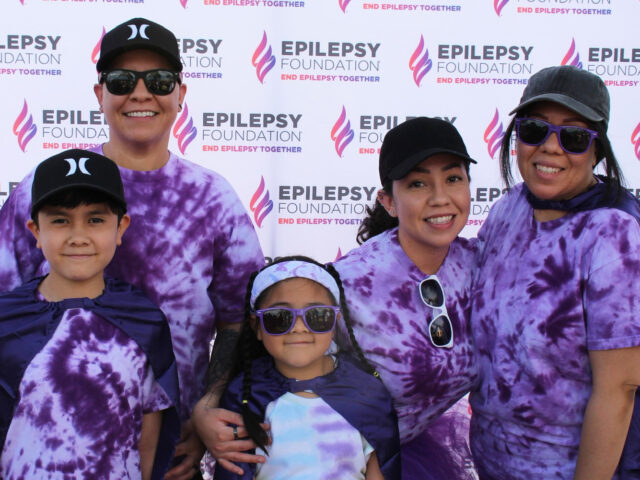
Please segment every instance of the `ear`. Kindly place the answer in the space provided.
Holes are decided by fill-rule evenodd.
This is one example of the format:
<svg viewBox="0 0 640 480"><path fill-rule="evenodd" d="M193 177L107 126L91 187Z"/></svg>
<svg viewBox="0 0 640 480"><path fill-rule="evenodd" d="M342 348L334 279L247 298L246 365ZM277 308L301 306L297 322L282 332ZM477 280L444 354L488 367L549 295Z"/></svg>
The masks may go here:
<svg viewBox="0 0 640 480"><path fill-rule="evenodd" d="M37 248L41 248L41 245L39 241L39 229L35 222L34 223L33 219L29 219L26 224L28 229L29 229L36 240L36 244Z"/></svg>
<svg viewBox="0 0 640 480"><path fill-rule="evenodd" d="M100 107L100 110L102 113L103 109L103 86L100 84L94 84L93 88Z"/></svg>
<svg viewBox="0 0 640 480"><path fill-rule="evenodd" d="M395 217L396 213L395 203L392 196L383 189L380 189L377 193L377 198L378 202L382 205L390 216Z"/></svg>
<svg viewBox="0 0 640 480"><path fill-rule="evenodd" d="M183 105L184 103L184 99L186 95L187 90L187 86L186 85L182 83L183 84L179 84L179 94L178 101L179 105Z"/></svg>
<svg viewBox="0 0 640 480"><path fill-rule="evenodd" d="M117 229L117 233L116 246L120 246L122 242L122 238L129 225L131 220L129 215L125 214L121 219Z"/></svg>
<svg viewBox="0 0 640 480"><path fill-rule="evenodd" d="M261 341L263 340L262 335L263 335L262 330L260 327L259 322L257 318L253 313L250 317L249 322L250 322L250 326L254 332L258 340Z"/></svg>

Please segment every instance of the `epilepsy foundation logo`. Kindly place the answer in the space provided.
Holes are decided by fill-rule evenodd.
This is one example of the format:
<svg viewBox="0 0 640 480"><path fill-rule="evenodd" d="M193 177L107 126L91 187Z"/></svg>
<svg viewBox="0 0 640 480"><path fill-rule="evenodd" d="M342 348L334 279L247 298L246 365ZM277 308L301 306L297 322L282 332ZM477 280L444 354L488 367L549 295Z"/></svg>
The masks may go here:
<svg viewBox="0 0 640 480"><path fill-rule="evenodd" d="M254 193L250 201L250 209L253 214L255 222L260 229L264 220L273 209L273 201L270 199L269 192L266 188L264 178L262 175L261 180L257 189Z"/></svg>
<svg viewBox="0 0 640 480"><path fill-rule="evenodd" d="M331 139L334 143L335 149L339 157L341 157L346 147L354 139L354 132L351 128L350 122L347 118L345 106L343 106L340 116L333 126L331 133Z"/></svg>
<svg viewBox="0 0 640 480"><path fill-rule="evenodd" d="M268 72L274 67L276 60L275 56L272 53L272 49L267 40L266 32L263 31L263 36L260 43L254 52L252 59L252 65L256 68L256 73L260 83L264 83L264 79Z"/></svg>
<svg viewBox="0 0 640 480"><path fill-rule="evenodd" d="M423 35L421 35L420 40L417 47L413 53L409 61L409 67L413 74L414 83L419 87L421 82L424 77L432 68L432 62L429 56L428 48L425 48L425 44Z"/></svg>
<svg viewBox="0 0 640 480"><path fill-rule="evenodd" d="M572 38L572 41L568 51L567 52L561 62L561 65L570 65L582 69L584 64L580 61L580 57L575 44L575 39Z"/></svg>
<svg viewBox="0 0 640 480"><path fill-rule="evenodd" d="M508 0L494 0L494 10L498 16L500 16L503 8L510 1Z"/></svg>
<svg viewBox="0 0 640 480"><path fill-rule="evenodd" d="M91 60L93 64L97 64L99 57L101 46L102 39L103 39L106 33L106 31L105 27L103 27L101 35L99 39L93 49L91 55Z"/></svg>
<svg viewBox="0 0 640 480"><path fill-rule="evenodd" d="M484 133L484 141L487 145L487 149L490 157L493 158L496 152L499 148L502 140L504 136L504 132L503 125L499 118L497 107L494 116L490 123L487 127Z"/></svg>
<svg viewBox="0 0 640 480"><path fill-rule="evenodd" d="M27 145L35 135L37 131L37 128L33 121L33 117L29 112L27 103L25 98L22 110L16 119L13 126L13 132L17 137L18 144L24 153Z"/></svg>
<svg viewBox="0 0 640 480"><path fill-rule="evenodd" d="M346 14L346 9L351 0L338 0L339 5L344 14L345 12Z"/></svg>
<svg viewBox="0 0 640 480"><path fill-rule="evenodd" d="M631 136L631 142L634 146L634 148L635 154L637 159L640 160L640 123L638 123Z"/></svg>
<svg viewBox="0 0 640 480"><path fill-rule="evenodd" d="M177 139L180 152L184 155L188 146L197 135L197 130L193 123L193 119L189 115L188 105L185 102L183 111L173 128L173 136Z"/></svg>
<svg viewBox="0 0 640 480"><path fill-rule="evenodd" d="M182 7L186 9L188 1L189 0L179 0L179 1L182 6Z"/></svg>

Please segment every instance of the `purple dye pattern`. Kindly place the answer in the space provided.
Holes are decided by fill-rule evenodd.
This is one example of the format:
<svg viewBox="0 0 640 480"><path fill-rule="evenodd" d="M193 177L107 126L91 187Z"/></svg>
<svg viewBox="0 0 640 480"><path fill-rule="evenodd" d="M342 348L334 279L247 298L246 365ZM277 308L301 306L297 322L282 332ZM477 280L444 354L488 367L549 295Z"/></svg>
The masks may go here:
<svg viewBox="0 0 640 480"><path fill-rule="evenodd" d="M568 214L560 219L542 223L536 222L521 187L517 186L494 206L480 232L481 250L473 301L473 331L479 355L479 388L470 395L473 410L471 438L473 452L480 474L492 478L516 479L547 478L569 479L573 477L584 411L591 392L591 372L587 350L615 349L640 345L640 319L636 316L640 287L636 279L640 273L637 249L640 244L640 229L636 220L622 211L606 208Z"/></svg>
<svg viewBox="0 0 640 480"><path fill-rule="evenodd" d="M409 260L398 241L396 228L371 239L336 262L335 266L341 276L354 325L354 333L367 358L378 370L385 385L392 395L399 419L400 438L403 444L419 435L431 421L439 416L468 392L476 379L476 369L469 327L471 267L474 263L475 241L458 238L452 243L449 253L437 274L445 292L447 307L454 330L454 348L440 349L433 346L429 340L427 326L435 311L422 303L417 286L426 276ZM344 347L348 342L343 328L337 338Z"/></svg>
<svg viewBox="0 0 640 480"><path fill-rule="evenodd" d="M242 320L244 305L244 293L250 273L264 265L264 259L252 223L237 195L227 181L216 173L180 158L172 153L168 162L163 168L151 171L136 171L120 168L132 223L107 270L107 274L138 286L161 308L169 321L178 368L181 397L181 419L188 418L194 404L204 393L209 341L214 336L216 322L238 322ZM30 208L31 172L8 198L0 212L0 290L10 290L36 275L46 272L48 268L26 225ZM103 154L99 146L95 151Z"/></svg>
<svg viewBox="0 0 640 480"><path fill-rule="evenodd" d="M8 480L23 478L36 479L93 478L104 479L140 478L138 446L143 414L168 408L172 404L154 379L145 355L137 344L120 330L91 312L81 309L69 309L64 313L56 330L47 344L33 359L25 371L20 387L20 400L9 429L1 458L1 478Z"/></svg>

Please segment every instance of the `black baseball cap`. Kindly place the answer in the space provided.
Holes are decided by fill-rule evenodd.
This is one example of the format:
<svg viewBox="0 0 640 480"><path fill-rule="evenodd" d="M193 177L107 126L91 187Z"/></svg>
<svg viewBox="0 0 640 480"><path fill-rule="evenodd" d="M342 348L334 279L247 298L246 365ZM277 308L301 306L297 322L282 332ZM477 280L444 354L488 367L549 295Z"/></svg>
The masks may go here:
<svg viewBox="0 0 640 480"><path fill-rule="evenodd" d="M102 72L110 66L115 57L127 51L138 49L145 49L154 51L165 57L175 71L181 72L183 67L180 56L177 40L174 34L163 26L144 18L134 18L117 26L105 34L101 42L100 57L96 66L98 72Z"/></svg>
<svg viewBox="0 0 640 480"><path fill-rule="evenodd" d="M565 65L545 68L531 76L521 98L520 103L510 114L522 111L526 107L536 102L547 101L557 103L575 112L590 121L608 124L610 109L610 99L607 87L599 76L574 66Z"/></svg>
<svg viewBox="0 0 640 480"><path fill-rule="evenodd" d="M425 117L418 117L406 121L388 131L383 140L379 160L379 169L380 179L383 186L387 180L397 180L403 178L422 161L436 154L445 153L457 156L466 162L477 163L468 154L463 140L456 128L450 123L441 119Z"/></svg>
<svg viewBox="0 0 640 480"><path fill-rule="evenodd" d="M98 191L107 195L126 211L126 204L123 186L119 170L115 162L97 153L79 149L72 149L57 154L45 160L38 165L34 173L32 187L32 205L31 210L32 216L46 201L52 195L71 188L80 188Z"/></svg>

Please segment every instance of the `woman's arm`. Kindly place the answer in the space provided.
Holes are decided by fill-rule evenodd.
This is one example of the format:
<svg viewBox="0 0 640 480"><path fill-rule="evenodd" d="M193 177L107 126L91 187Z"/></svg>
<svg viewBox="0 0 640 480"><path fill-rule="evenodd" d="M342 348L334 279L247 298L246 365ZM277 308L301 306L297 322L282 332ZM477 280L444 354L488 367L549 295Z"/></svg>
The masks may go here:
<svg viewBox="0 0 640 480"><path fill-rule="evenodd" d="M384 480L384 477L382 473L378 462L377 457L374 451L370 456L370 457L367 463L365 480Z"/></svg>
<svg viewBox="0 0 640 480"><path fill-rule="evenodd" d="M152 473L158 441L162 423L162 411L157 411L143 415L141 434L139 443L140 461L141 472L143 480L150 480Z"/></svg>
<svg viewBox="0 0 640 480"><path fill-rule="evenodd" d="M576 470L574 480L611 480L620 458L627 434L632 413L635 393L640 381L640 347L632 347L612 350L593 350L588 353L593 376L593 389L585 413Z"/></svg>

